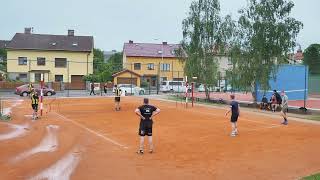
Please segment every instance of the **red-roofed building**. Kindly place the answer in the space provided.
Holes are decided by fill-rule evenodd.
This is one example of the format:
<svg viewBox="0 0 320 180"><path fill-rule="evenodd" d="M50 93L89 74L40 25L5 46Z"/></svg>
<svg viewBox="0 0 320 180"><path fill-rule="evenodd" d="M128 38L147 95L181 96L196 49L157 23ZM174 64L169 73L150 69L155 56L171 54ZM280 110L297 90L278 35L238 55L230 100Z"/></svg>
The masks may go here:
<svg viewBox="0 0 320 180"><path fill-rule="evenodd" d="M127 72L133 72L141 76L142 80L147 82L151 84L151 86L157 86L157 81L184 81L184 60L179 59L176 55L176 52L181 46L177 44L168 44L166 41L161 44L145 43L134 43L133 41L129 41L129 43L124 43L123 54L123 68L131 71ZM117 83L120 84L124 82L118 80ZM139 81L138 79L134 79L134 81ZM128 81L128 78L123 81ZM139 83L134 82L135 85Z"/></svg>

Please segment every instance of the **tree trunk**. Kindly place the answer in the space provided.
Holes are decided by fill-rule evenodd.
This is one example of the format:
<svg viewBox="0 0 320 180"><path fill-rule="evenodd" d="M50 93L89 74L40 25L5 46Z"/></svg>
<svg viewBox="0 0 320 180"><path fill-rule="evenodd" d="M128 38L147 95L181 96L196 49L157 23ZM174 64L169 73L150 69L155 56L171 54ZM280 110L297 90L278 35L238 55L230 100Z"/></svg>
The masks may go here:
<svg viewBox="0 0 320 180"><path fill-rule="evenodd" d="M210 100L210 93L209 89L208 89L206 84L204 85L205 89L206 99L209 100Z"/></svg>

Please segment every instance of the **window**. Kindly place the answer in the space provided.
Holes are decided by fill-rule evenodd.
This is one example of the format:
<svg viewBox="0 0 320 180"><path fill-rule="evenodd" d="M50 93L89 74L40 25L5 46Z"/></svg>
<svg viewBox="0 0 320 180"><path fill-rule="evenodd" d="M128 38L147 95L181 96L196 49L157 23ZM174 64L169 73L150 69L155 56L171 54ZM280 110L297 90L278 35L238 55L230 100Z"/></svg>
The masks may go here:
<svg viewBox="0 0 320 180"><path fill-rule="evenodd" d="M55 75L55 82L63 82L63 75Z"/></svg>
<svg viewBox="0 0 320 180"><path fill-rule="evenodd" d="M182 86L182 82L169 82L169 85L172 86Z"/></svg>
<svg viewBox="0 0 320 180"><path fill-rule="evenodd" d="M161 81L167 81L167 77L161 77Z"/></svg>
<svg viewBox="0 0 320 180"><path fill-rule="evenodd" d="M27 79L28 77L28 75L26 74L19 74L18 78L21 80L22 79Z"/></svg>
<svg viewBox="0 0 320 180"><path fill-rule="evenodd" d="M60 68L65 68L67 65L67 59L65 58L55 58L55 67Z"/></svg>
<svg viewBox="0 0 320 180"><path fill-rule="evenodd" d="M228 58L228 65L232 65L232 61L231 58Z"/></svg>
<svg viewBox="0 0 320 180"><path fill-rule="evenodd" d="M147 69L150 70L154 70L154 64L153 63L150 63L147 65Z"/></svg>
<svg viewBox="0 0 320 180"><path fill-rule="evenodd" d="M35 82L40 82L41 80L41 73L35 73Z"/></svg>
<svg viewBox="0 0 320 180"><path fill-rule="evenodd" d="M170 64L161 64L161 71L170 71Z"/></svg>
<svg viewBox="0 0 320 180"><path fill-rule="evenodd" d="M27 58L28 57L19 57L18 60L18 64L21 65L27 65L27 61L28 63Z"/></svg>
<svg viewBox="0 0 320 180"><path fill-rule="evenodd" d="M40 66L45 66L46 62L44 61L47 60L43 57L38 57L37 60L37 65Z"/></svg>
<svg viewBox="0 0 320 180"><path fill-rule="evenodd" d="M184 79L182 78L173 78L173 81L184 81Z"/></svg>
<svg viewBox="0 0 320 180"><path fill-rule="evenodd" d="M141 70L141 63L134 63L134 70Z"/></svg>

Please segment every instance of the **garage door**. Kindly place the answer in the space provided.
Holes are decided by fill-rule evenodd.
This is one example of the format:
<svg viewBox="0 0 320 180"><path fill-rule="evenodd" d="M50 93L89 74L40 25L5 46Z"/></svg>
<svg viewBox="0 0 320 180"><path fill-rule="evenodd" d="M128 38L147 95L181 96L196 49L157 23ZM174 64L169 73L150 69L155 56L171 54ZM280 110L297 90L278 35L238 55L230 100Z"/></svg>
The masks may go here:
<svg viewBox="0 0 320 180"><path fill-rule="evenodd" d="M85 83L83 80L83 75L71 75L71 80L70 89L79 90L84 90L86 88Z"/></svg>
<svg viewBox="0 0 320 180"><path fill-rule="evenodd" d="M118 77L117 79L117 83L120 84L130 84L137 85L137 78L124 78Z"/></svg>

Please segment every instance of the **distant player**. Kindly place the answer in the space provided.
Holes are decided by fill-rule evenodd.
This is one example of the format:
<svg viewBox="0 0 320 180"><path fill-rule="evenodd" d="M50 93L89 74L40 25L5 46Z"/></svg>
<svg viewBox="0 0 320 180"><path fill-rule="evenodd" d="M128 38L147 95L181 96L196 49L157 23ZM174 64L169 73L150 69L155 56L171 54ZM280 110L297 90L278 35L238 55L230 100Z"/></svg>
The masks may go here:
<svg viewBox="0 0 320 180"><path fill-rule="evenodd" d="M281 107L282 107L281 114L284 120L282 123L284 125L288 125L287 113L288 109L288 97L285 93L285 91L282 91L281 94L282 98L282 102Z"/></svg>
<svg viewBox="0 0 320 180"><path fill-rule="evenodd" d="M30 96L31 98L31 104L33 111L32 119L35 120L38 118L37 112L38 112L39 97L37 92L33 89L32 88Z"/></svg>
<svg viewBox="0 0 320 180"><path fill-rule="evenodd" d="M140 140L139 151L136 153L141 154L145 153L144 152L144 138L147 134L148 137L149 143L149 152L152 153L154 149L153 148L152 135L153 117L160 113L160 109L155 107L156 106L149 105L149 99L145 98L143 101L144 104L135 110L135 113L141 118L140 123L139 130Z"/></svg>
<svg viewBox="0 0 320 180"><path fill-rule="evenodd" d="M121 96L122 92L120 88L116 85L114 86L115 88L115 93L114 91L115 95L115 109L116 111L120 111L121 107L120 106Z"/></svg>
<svg viewBox="0 0 320 180"><path fill-rule="evenodd" d="M237 123L239 115L240 115L240 109L239 104L236 100L235 102L235 96L233 93L231 96L230 94L231 101L232 101L230 105L230 109L226 112L226 117L230 112L232 113L231 116L231 121L232 129L231 136L235 136L238 135Z"/></svg>

